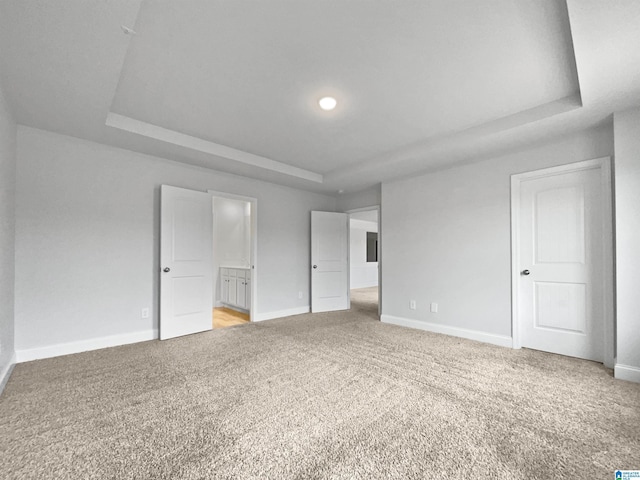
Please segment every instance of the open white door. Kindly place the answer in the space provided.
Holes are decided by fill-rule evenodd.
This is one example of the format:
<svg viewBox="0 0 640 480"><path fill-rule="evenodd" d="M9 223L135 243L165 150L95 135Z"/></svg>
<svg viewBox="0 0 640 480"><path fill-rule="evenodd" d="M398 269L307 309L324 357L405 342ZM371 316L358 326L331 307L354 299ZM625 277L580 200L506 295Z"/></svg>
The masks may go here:
<svg viewBox="0 0 640 480"><path fill-rule="evenodd" d="M345 310L350 309L348 251L349 247L348 242L348 214L342 213L311 211L311 260L312 264L311 275L311 311L315 313L328 311Z"/></svg>
<svg viewBox="0 0 640 480"><path fill-rule="evenodd" d="M160 266L161 270L160 335L161 340L208 330L212 329L213 288L212 283L213 268L212 257L213 234L212 219L212 203L210 194L170 186L161 185L161 231Z"/></svg>

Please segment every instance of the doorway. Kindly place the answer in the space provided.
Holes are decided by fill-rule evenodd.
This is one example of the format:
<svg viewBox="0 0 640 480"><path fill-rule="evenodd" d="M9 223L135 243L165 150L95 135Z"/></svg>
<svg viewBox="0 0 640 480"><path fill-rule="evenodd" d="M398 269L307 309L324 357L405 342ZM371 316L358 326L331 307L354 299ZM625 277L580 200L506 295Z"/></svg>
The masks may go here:
<svg viewBox="0 0 640 480"><path fill-rule="evenodd" d="M381 309L380 295L381 289L381 266L380 209L378 205L359 209L348 211L349 219L349 284L351 299L351 308L379 317Z"/></svg>
<svg viewBox="0 0 640 480"><path fill-rule="evenodd" d="M601 362L613 366L613 261L610 161L609 157L519 174L512 176L512 254L513 338L514 348L524 347Z"/></svg>
<svg viewBox="0 0 640 480"><path fill-rule="evenodd" d="M257 221L256 214L257 201L253 198L218 192L208 191L212 196L213 228L213 292L214 306L212 314L212 324L214 329L244 324L251 321L255 284L255 247L257 243L255 237Z"/></svg>
<svg viewBox="0 0 640 480"><path fill-rule="evenodd" d="M160 257L160 301L159 336L161 340L210 330L214 327L213 316L215 303L220 301L220 306L227 307L235 314L244 314L250 322L255 314L257 287L257 199L213 190L203 192L166 185L161 185ZM226 208L235 201L237 205L241 205L239 219L229 230L238 229L242 230L240 255L231 254L214 257L214 236L219 233L221 217L214 214L216 201ZM241 233L236 232L235 242ZM216 220L218 228L213 227Z"/></svg>

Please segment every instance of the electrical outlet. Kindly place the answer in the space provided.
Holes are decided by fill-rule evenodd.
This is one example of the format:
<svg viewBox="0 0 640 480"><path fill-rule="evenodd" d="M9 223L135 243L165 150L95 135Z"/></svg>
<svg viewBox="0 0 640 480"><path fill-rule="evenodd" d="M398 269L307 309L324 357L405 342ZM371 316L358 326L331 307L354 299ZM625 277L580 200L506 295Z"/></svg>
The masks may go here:
<svg viewBox="0 0 640 480"><path fill-rule="evenodd" d="M416 310L416 301L414 300L410 300L410 309L415 310Z"/></svg>
<svg viewBox="0 0 640 480"><path fill-rule="evenodd" d="M438 311L438 304L436 303L431 303L430 306L430 311L433 313L437 313Z"/></svg>
<svg viewBox="0 0 640 480"><path fill-rule="evenodd" d="M150 309L148 308L143 308L141 311L141 319L142 317L144 319L149 318L150 313Z"/></svg>
<svg viewBox="0 0 640 480"><path fill-rule="evenodd" d="M298 298L301 299L303 298L303 293L304 292L300 291L298 293Z"/></svg>

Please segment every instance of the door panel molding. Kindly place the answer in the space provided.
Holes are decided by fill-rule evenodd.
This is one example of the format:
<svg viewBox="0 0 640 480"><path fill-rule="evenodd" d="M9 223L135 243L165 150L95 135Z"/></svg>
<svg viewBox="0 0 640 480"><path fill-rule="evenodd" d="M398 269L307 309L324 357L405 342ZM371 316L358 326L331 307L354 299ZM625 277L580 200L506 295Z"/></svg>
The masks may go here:
<svg viewBox="0 0 640 480"><path fill-rule="evenodd" d="M602 247L601 256L603 269L602 284L602 292L604 331L603 345L604 363L607 367L613 368L615 352L613 300L614 296L613 277L613 238L612 205L611 157L603 157L595 159L572 163L554 167L511 175L511 289L512 311L512 334L513 348L518 349L522 347L520 322L518 310L519 300L519 282L521 275L519 262L520 256L520 211L521 185L525 181L586 170L598 169L600 173L600 185L602 216Z"/></svg>
<svg viewBox="0 0 640 480"><path fill-rule="evenodd" d="M209 194L203 192L166 185L161 185L160 232L160 299L159 336L162 340L212 329L211 314L213 304L212 291L212 219L212 207Z"/></svg>

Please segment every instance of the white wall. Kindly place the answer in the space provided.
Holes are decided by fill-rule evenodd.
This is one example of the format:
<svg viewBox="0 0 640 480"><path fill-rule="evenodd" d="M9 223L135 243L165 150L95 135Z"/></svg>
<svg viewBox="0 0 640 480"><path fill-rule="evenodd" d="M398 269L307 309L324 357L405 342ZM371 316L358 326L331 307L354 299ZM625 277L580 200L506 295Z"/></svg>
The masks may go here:
<svg viewBox="0 0 640 480"><path fill-rule="evenodd" d="M304 309L309 306L310 211L314 209L334 211L336 202L334 198L190 166L35 129L19 126L18 131L18 155L16 209L16 346L19 360L47 354L54 354L100 343L96 339L113 336L104 343L121 343L147 338L158 323L159 186L164 184L204 191L208 189L258 198L258 261L254 275L258 280L257 315ZM140 309L149 306L154 314L148 319L140 319ZM298 291L304 292L303 299L298 299ZM65 347L70 341L81 343Z"/></svg>
<svg viewBox="0 0 640 480"><path fill-rule="evenodd" d="M16 164L16 126L0 86L0 393L12 365L15 361L14 354L14 268L15 238L15 186Z"/></svg>
<svg viewBox="0 0 640 480"><path fill-rule="evenodd" d="M615 152L615 169L616 251L617 324L617 356L615 370L615 377L640 382L640 199L640 108L614 114Z"/></svg>
<svg viewBox="0 0 640 480"><path fill-rule="evenodd" d="M218 303L221 298L220 283L220 267L250 267L251 254L250 249L251 232L250 211L250 203L245 201L218 197L214 197L213 202L214 207L213 238L214 284L214 298Z"/></svg>
<svg viewBox="0 0 640 480"><path fill-rule="evenodd" d="M373 222L355 219L350 219L350 289L378 286L378 262L367 262L366 256L367 248L366 232L378 232L378 226L377 222Z"/></svg>
<svg viewBox="0 0 640 480"><path fill-rule="evenodd" d="M537 148L388 184L382 185L382 256L384 260L382 305L383 321L401 320L414 326L424 325L427 321L445 333L460 334L504 345L510 345L511 330L510 239L510 175L551 166L613 155L613 130L609 125L584 131ZM429 302L438 302L439 313L430 313ZM409 308L410 299L417 300L416 311Z"/></svg>

